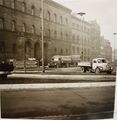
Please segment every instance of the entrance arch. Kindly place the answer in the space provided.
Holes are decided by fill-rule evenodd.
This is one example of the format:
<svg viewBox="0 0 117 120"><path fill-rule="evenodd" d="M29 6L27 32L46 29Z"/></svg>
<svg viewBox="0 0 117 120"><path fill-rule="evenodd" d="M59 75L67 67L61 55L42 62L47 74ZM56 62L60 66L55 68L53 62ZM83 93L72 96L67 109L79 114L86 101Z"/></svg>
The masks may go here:
<svg viewBox="0 0 117 120"><path fill-rule="evenodd" d="M31 58L31 52L32 46L30 41L29 40L25 42L25 54L26 58Z"/></svg>
<svg viewBox="0 0 117 120"><path fill-rule="evenodd" d="M40 57L40 52L39 52L40 50L40 46L38 42L34 44L34 58L35 58L39 59Z"/></svg>

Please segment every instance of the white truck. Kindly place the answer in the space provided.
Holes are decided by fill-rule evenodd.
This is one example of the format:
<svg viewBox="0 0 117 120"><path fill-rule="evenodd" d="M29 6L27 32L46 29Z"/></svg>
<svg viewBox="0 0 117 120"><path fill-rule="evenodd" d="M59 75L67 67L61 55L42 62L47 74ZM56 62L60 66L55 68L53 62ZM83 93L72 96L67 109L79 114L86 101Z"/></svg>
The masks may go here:
<svg viewBox="0 0 117 120"><path fill-rule="evenodd" d="M97 74L99 74L101 72L108 72L106 73L111 74L113 70L113 67L111 66L106 58L95 58L94 60L93 58L91 62L80 62L79 61L78 66L81 67L83 72L84 72L88 71L93 72Z"/></svg>

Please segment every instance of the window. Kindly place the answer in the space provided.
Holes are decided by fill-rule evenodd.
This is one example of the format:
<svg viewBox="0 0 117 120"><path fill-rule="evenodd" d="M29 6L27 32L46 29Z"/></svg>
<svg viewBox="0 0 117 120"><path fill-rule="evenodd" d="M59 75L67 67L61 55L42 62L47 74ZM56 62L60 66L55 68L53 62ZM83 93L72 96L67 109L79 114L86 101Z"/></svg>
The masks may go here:
<svg viewBox="0 0 117 120"><path fill-rule="evenodd" d="M54 36L56 40L57 37L57 33L58 32L54 31Z"/></svg>
<svg viewBox="0 0 117 120"><path fill-rule="evenodd" d="M54 14L54 22L57 22L57 16L58 15Z"/></svg>
<svg viewBox="0 0 117 120"><path fill-rule="evenodd" d="M33 24L31 28L31 33L33 33L34 35L35 31L35 26Z"/></svg>
<svg viewBox="0 0 117 120"><path fill-rule="evenodd" d="M0 0L0 5L3 5L3 0Z"/></svg>
<svg viewBox="0 0 117 120"><path fill-rule="evenodd" d="M68 24L68 19L66 17L66 24Z"/></svg>
<svg viewBox="0 0 117 120"><path fill-rule="evenodd" d="M77 36L77 41L79 44L79 36Z"/></svg>
<svg viewBox="0 0 117 120"><path fill-rule="evenodd" d="M12 24L12 29L10 30L15 31L16 31L16 23L13 19Z"/></svg>
<svg viewBox="0 0 117 120"><path fill-rule="evenodd" d="M3 29L4 27L4 23L3 19L0 18L0 29Z"/></svg>
<svg viewBox="0 0 117 120"><path fill-rule="evenodd" d="M35 15L35 7L33 5L31 8L31 15Z"/></svg>
<svg viewBox="0 0 117 120"><path fill-rule="evenodd" d="M75 47L73 45L72 49L72 53L75 54Z"/></svg>
<svg viewBox="0 0 117 120"><path fill-rule="evenodd" d="M11 8L13 8L14 10L15 6L15 0L12 0L11 3Z"/></svg>
<svg viewBox="0 0 117 120"><path fill-rule="evenodd" d="M66 55L68 55L68 49L66 49Z"/></svg>
<svg viewBox="0 0 117 120"><path fill-rule="evenodd" d="M57 48L54 48L55 55L57 52Z"/></svg>
<svg viewBox="0 0 117 120"><path fill-rule="evenodd" d="M49 20L51 20L51 16L49 10L47 13L47 20L51 21Z"/></svg>
<svg viewBox="0 0 117 120"><path fill-rule="evenodd" d="M61 47L60 53L63 54L63 49Z"/></svg>
<svg viewBox="0 0 117 120"><path fill-rule="evenodd" d="M22 12L26 12L26 6L25 2L22 2Z"/></svg>
<svg viewBox="0 0 117 120"><path fill-rule="evenodd" d="M64 23L63 22L63 19L61 15L60 17L60 24Z"/></svg>
<svg viewBox="0 0 117 120"><path fill-rule="evenodd" d="M63 39L63 33L62 32L60 33L61 39Z"/></svg>
<svg viewBox="0 0 117 120"><path fill-rule="evenodd" d="M79 47L77 47L77 55L79 52Z"/></svg>
<svg viewBox="0 0 117 120"><path fill-rule="evenodd" d="M40 8L40 12L39 15L42 19L42 8Z"/></svg>
<svg viewBox="0 0 117 120"><path fill-rule="evenodd" d="M51 29L48 29L47 34L48 38L50 38L50 33L51 35L50 30Z"/></svg>
<svg viewBox="0 0 117 120"><path fill-rule="evenodd" d="M22 32L26 32L26 24L24 22L22 25Z"/></svg>

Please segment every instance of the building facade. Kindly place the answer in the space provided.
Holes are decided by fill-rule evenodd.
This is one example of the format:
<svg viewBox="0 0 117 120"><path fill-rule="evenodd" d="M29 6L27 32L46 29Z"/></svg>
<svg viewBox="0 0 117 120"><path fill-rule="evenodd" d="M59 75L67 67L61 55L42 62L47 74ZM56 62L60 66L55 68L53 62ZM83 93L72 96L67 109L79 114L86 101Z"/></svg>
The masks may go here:
<svg viewBox="0 0 117 120"><path fill-rule="evenodd" d="M100 30L99 25L98 25L94 22L89 23L85 21L83 21L77 17L72 15L70 9L63 6L51 0L44 0L44 27L43 31L44 33L44 52L45 62L47 63L53 55L81 55L81 57L83 53L83 60L88 61L94 57L96 57L99 55L100 37ZM42 11L41 0L0 0L0 49L1 47L0 57L1 59L10 58L14 59L21 60L29 58L36 58L41 61L42 51L42 40L41 35L42 29L41 25L42 15Z"/></svg>

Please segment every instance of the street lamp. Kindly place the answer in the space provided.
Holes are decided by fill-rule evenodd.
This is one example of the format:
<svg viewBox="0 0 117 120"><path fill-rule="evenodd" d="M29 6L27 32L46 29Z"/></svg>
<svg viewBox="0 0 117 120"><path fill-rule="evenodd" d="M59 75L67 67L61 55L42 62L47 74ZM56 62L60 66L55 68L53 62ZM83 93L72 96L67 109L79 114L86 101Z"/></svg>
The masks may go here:
<svg viewBox="0 0 117 120"><path fill-rule="evenodd" d="M42 12L41 24L42 32L41 30L42 43L42 72L45 72L44 63L44 36L43 38L44 32L43 34L44 26L43 28L44 21L43 23L44 19L44 11L43 13L44 9L43 4L43 0L41 0L41 4Z"/></svg>
<svg viewBox="0 0 117 120"><path fill-rule="evenodd" d="M84 60L84 48L83 35L83 23L84 17L83 16L87 13L82 12L78 12L80 13L76 13L81 16L82 20L81 18L82 22L81 20L82 24L82 31L81 29L82 35L82 50L81 54L82 58L81 58L83 62Z"/></svg>
<svg viewBox="0 0 117 120"><path fill-rule="evenodd" d="M114 37L114 64L116 67L116 54L115 56L116 48L116 37L117 33L113 33Z"/></svg>

